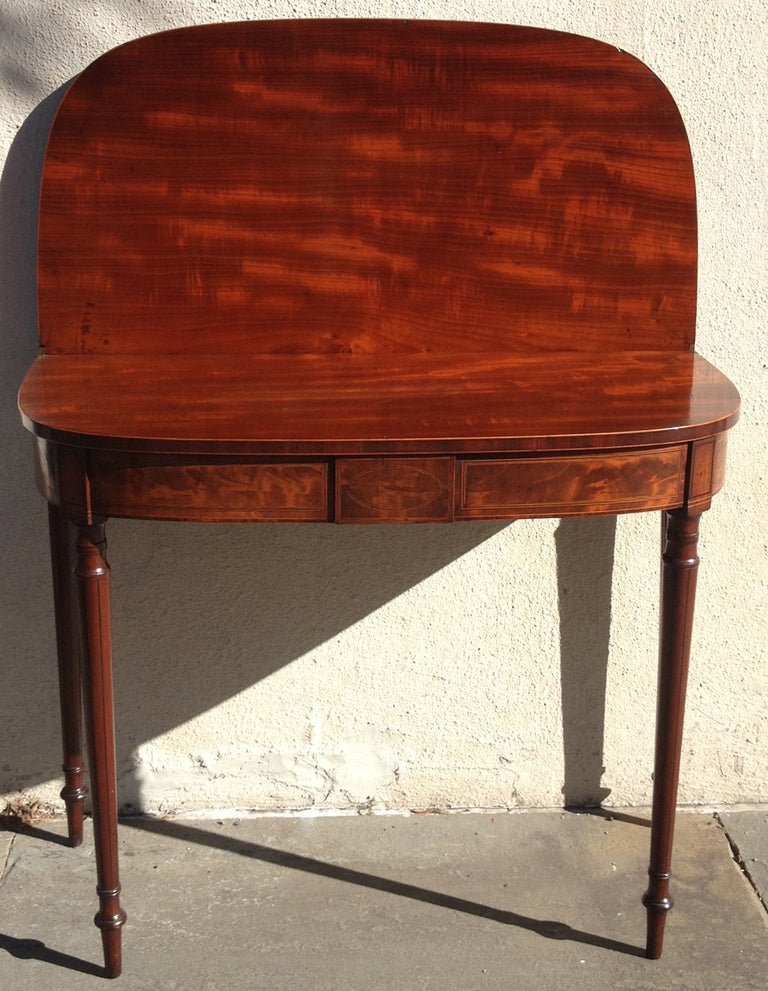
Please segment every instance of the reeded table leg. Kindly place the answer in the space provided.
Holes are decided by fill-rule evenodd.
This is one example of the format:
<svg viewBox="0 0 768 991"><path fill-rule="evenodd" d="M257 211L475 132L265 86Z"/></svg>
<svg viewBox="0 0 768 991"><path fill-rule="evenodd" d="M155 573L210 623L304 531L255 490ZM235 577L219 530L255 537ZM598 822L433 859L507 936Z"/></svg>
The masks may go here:
<svg viewBox="0 0 768 991"><path fill-rule="evenodd" d="M665 538L662 557L662 591L658 693L649 886L642 900L647 910L647 931L646 956L654 960L661 956L666 915L672 905L670 894L670 872L681 750L686 689L697 574L699 560L696 553L700 514L688 514L684 509L665 513Z"/></svg>
<svg viewBox="0 0 768 991"><path fill-rule="evenodd" d="M83 813L85 793L83 777L84 768L82 738L82 672L79 630L79 592L76 578L75 539L74 530L58 507L49 503L49 521L57 645L65 784L61 794L66 806L69 839L73 848L81 844L83 835Z"/></svg>
<svg viewBox="0 0 768 991"><path fill-rule="evenodd" d="M115 756L109 587L109 569L105 557L105 527L101 524L78 528L78 574L82 591L82 602L86 707L98 884L100 907L93 921L101 929L106 971L109 977L119 976L121 969L121 928L127 920L119 901L120 890L117 840L117 814Z"/></svg>

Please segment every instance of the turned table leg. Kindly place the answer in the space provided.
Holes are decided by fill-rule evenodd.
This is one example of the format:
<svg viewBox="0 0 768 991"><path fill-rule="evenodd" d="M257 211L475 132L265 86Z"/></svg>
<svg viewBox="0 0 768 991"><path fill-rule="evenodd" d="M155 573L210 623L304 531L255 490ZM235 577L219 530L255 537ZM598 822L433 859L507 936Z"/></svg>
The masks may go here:
<svg viewBox="0 0 768 991"><path fill-rule="evenodd" d="M109 585L109 568L105 558L105 529L103 524L78 527L77 547L78 559L77 571L81 589L84 675L91 785L98 881L97 889L100 905L94 921L101 931L106 971L109 977L119 976L121 969L121 929L126 920L119 898L120 892L117 838L117 813Z"/></svg>
<svg viewBox="0 0 768 991"><path fill-rule="evenodd" d="M697 549L699 514L676 509L664 515L665 531L662 559L661 608L659 670L649 884L642 901L647 910L647 931L646 956L654 960L661 956L666 915L672 905L670 893L670 872L681 750L687 677L698 565Z"/></svg>
<svg viewBox="0 0 768 991"><path fill-rule="evenodd" d="M84 798L86 793L83 778L84 768L82 738L82 672L79 631L79 592L76 577L75 540L74 530L58 507L49 503L49 521L58 661L59 686L65 783L61 795L66 807L69 841L74 848L82 843Z"/></svg>

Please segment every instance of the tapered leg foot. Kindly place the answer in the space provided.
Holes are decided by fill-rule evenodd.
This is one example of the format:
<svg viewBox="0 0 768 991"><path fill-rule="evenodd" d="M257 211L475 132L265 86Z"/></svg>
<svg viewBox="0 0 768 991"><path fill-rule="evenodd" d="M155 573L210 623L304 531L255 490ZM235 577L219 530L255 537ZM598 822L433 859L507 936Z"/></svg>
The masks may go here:
<svg viewBox="0 0 768 991"><path fill-rule="evenodd" d="M65 783L60 795L65 803L70 843L74 848L83 842L83 815L85 794L82 731L82 670L79 628L80 616L79 591L76 574L75 535L73 529L59 508L49 504L49 523L56 626L60 700Z"/></svg>
<svg viewBox="0 0 768 991"><path fill-rule="evenodd" d="M66 811L69 843L73 848L82 845L83 835L84 809L85 788L75 783L66 785L60 793L60 797L64 800ZM84 769L82 765L75 768L69 768L64 764L65 780L76 782L82 779Z"/></svg>
<svg viewBox="0 0 768 991"><path fill-rule="evenodd" d="M656 959L660 958L662 951L665 926L667 915L673 904L671 897L660 893L669 889L670 876L666 874L651 878L649 889L644 895L642 901L647 911L646 957L650 959Z"/></svg>
<svg viewBox="0 0 768 991"><path fill-rule="evenodd" d="M673 904L670 894L670 873L681 751L686 690L698 563L697 550L699 514L690 514L683 509L664 514L664 542L662 558L662 595L654 779L649 886L642 900L647 910L647 932L646 957L653 959L661 957L666 917Z"/></svg>
<svg viewBox="0 0 768 991"><path fill-rule="evenodd" d="M94 921L102 933L105 967L108 976L115 977L121 972L121 929L127 919L119 901L120 890L117 837L117 812L109 585L109 569L105 556L106 539L103 525L79 527L77 544L78 556L78 574L82 591L81 595L86 709L91 775L91 785L98 883L97 888L100 906Z"/></svg>
<svg viewBox="0 0 768 991"><path fill-rule="evenodd" d="M103 953L106 976L113 979L121 975L122 967L121 929L126 920L126 914L117 904L117 915L107 916L100 911L95 917L94 921L96 926L101 929ZM114 893L116 900L119 895L119 891Z"/></svg>

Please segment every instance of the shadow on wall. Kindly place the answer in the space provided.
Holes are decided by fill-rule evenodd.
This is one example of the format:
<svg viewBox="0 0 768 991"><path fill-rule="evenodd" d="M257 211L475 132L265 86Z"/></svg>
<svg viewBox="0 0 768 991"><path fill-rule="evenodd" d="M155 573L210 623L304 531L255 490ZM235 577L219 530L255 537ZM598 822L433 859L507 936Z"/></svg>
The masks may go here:
<svg viewBox="0 0 768 991"><path fill-rule="evenodd" d="M118 731L119 755L217 705L324 642L499 533L507 524L493 523L447 526L312 527L313 556L306 554L308 527L292 525L232 526L214 537L205 525L121 523L115 533L127 552L127 574L121 577L122 561L114 574L116 635L126 667L117 669L117 711L130 719ZM48 553L43 500L33 492L29 443L15 409L16 390L36 351L35 256L37 190L47 130L64 91L64 86L41 103L20 129L9 154L0 186L0 256L10 260L0 276L0 311L7 316L2 333L2 392L4 413L0 427L6 470L0 493L0 552L11 577L0 593L0 608L6 628L3 664L6 689L0 702L0 720L7 729L0 792L22 790L59 776L60 759ZM561 643L561 674L565 758L564 805L597 805L608 793L601 785L606 673L608 656L615 518L561 521L556 537ZM120 696L131 683L162 691L164 704L125 713ZM228 601L246 596L247 629L241 623L236 636L227 627ZM206 656L223 659L215 668L185 663L198 637L206 637ZM122 781L121 803L141 807L140 782ZM29 726L37 727L31 743Z"/></svg>
<svg viewBox="0 0 768 991"><path fill-rule="evenodd" d="M609 657L612 583L616 525L616 517L598 517L590 519L561 519L555 536L557 557L564 762L564 806L569 807L595 807L601 805L611 791L600 786L602 776L607 669Z"/></svg>
<svg viewBox="0 0 768 991"><path fill-rule="evenodd" d="M60 769L58 711L55 690L55 669L51 663L54 641L50 623L51 609L45 505L35 491L31 463L31 440L19 421L15 398L22 378L38 351L35 265L39 181L48 131L66 88L66 84L42 101L24 122L17 133L3 167L0 189L0 442L3 468L0 477L0 557L4 572L0 587L0 663L3 674L3 690L0 694L0 724L3 728L3 760L0 766L0 791L16 791L58 775ZM42 766L29 758L35 751L46 755ZM30 727L34 727L34 740L30 740Z"/></svg>

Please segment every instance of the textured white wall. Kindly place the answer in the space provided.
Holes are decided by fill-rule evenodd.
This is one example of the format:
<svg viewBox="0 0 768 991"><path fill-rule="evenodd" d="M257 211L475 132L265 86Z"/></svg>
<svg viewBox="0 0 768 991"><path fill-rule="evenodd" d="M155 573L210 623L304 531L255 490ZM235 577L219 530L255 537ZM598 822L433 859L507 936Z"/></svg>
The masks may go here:
<svg viewBox="0 0 768 991"><path fill-rule="evenodd" d="M138 808L544 806L608 797L608 804L643 804L649 800L655 686L658 520L645 516L612 520L420 527L229 526L111 523L121 804ZM501 21L562 29L599 38L637 54L667 82L687 122L697 169L700 206L701 267L698 348L734 379L744 395L744 418L732 435L727 486L704 519L701 575L680 796L683 802L714 804L768 801L765 506L766 410L764 323L766 296L766 21L763 0L658 0L636 3L577 0L430 2L172 0L150 3L139 0L6 0L0 8L0 138L6 163L0 187L0 380L2 387L0 504L2 663L0 802L55 802L60 787L58 725L44 504L34 491L28 441L16 418L15 391L35 352L34 203L41 151L59 87L108 47L155 30L207 21L300 16L400 16Z"/></svg>

